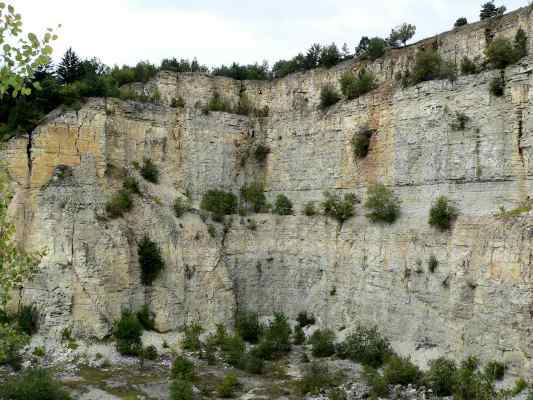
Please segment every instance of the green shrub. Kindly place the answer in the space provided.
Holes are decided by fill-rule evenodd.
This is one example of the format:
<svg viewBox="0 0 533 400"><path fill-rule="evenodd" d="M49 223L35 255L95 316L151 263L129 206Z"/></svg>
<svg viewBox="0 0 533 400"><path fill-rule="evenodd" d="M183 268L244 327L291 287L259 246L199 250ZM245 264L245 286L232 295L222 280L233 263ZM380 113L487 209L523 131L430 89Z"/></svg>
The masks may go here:
<svg viewBox="0 0 533 400"><path fill-rule="evenodd" d="M467 25L468 23L467 18L463 17L459 18L458 18L455 23L454 26L456 28Z"/></svg>
<svg viewBox="0 0 533 400"><path fill-rule="evenodd" d="M239 101L237 105L233 111L235 114L248 116L253 113L254 109L253 105L247 95L243 92L242 92L239 97Z"/></svg>
<svg viewBox="0 0 533 400"><path fill-rule="evenodd" d="M153 313L150 312L148 305L143 305L141 309L136 314L139 321L145 330L149 331L153 331L155 328L155 322Z"/></svg>
<svg viewBox="0 0 533 400"><path fill-rule="evenodd" d="M433 392L436 396L449 396L453 393L453 389L456 384L456 378L457 368L454 361L442 357L437 359L430 361L429 365L430 367L424 376L425 383Z"/></svg>
<svg viewBox="0 0 533 400"><path fill-rule="evenodd" d="M106 204L106 212L110 218L117 218L122 217L125 213L130 211L133 207L133 203L131 198L130 191L122 189L109 200Z"/></svg>
<svg viewBox="0 0 533 400"><path fill-rule="evenodd" d="M243 354L239 363L238 367L243 370L249 373L254 374L261 374L264 369L264 362L261 358L256 355L254 351L250 351Z"/></svg>
<svg viewBox="0 0 533 400"><path fill-rule="evenodd" d="M388 385L383 376L374 368L368 366L364 366L363 371L363 375L368 384L370 389L369 393L371 399L384 398L388 397L389 393Z"/></svg>
<svg viewBox="0 0 533 400"><path fill-rule="evenodd" d="M455 131L461 131L465 130L470 119L466 114L459 112L455 112L452 122L450 123L450 127Z"/></svg>
<svg viewBox="0 0 533 400"><path fill-rule="evenodd" d="M513 388L511 390L511 394L514 396L516 396L526 390L528 386L527 382L522 378L518 378L515 382L515 384ZM531 393L530 396L531 398Z"/></svg>
<svg viewBox="0 0 533 400"><path fill-rule="evenodd" d="M335 354L335 344L334 342L335 338L335 334L330 330L318 330L313 333L309 339L309 342L312 346L312 353L314 357L328 357Z"/></svg>
<svg viewBox="0 0 533 400"><path fill-rule="evenodd" d="M205 193L202 199L200 207L203 210L213 213L214 218L219 221L222 220L223 216L228 215L235 214L237 210L237 197L233 193L216 190L210 190Z"/></svg>
<svg viewBox="0 0 533 400"><path fill-rule="evenodd" d="M141 280L144 285L151 285L158 276L165 266L164 260L163 260L160 249L157 243L149 239L149 237L145 235L138 245L138 252L139 262L141 269Z"/></svg>
<svg viewBox="0 0 533 400"><path fill-rule="evenodd" d="M344 222L355 215L354 207L354 203L358 200L354 194L346 194L342 200L338 195L325 192L324 195L325 199L321 204L325 215L334 218L342 224Z"/></svg>
<svg viewBox="0 0 533 400"><path fill-rule="evenodd" d="M321 90L320 97L320 108L324 110L337 103L341 98L339 94L335 88L332 85L328 84L323 86Z"/></svg>
<svg viewBox="0 0 533 400"><path fill-rule="evenodd" d="M46 355L46 351L44 347L42 346L37 346L39 347L35 347L32 353L33 356L41 358L45 356Z"/></svg>
<svg viewBox="0 0 533 400"><path fill-rule="evenodd" d="M291 348L291 329L288 323L287 317L281 313L274 313L274 319L265 330L256 349L256 355L260 358L268 360L271 360L282 354L289 352Z"/></svg>
<svg viewBox="0 0 533 400"><path fill-rule="evenodd" d="M421 82L439 79L447 79L453 82L456 78L456 70L454 65L444 61L436 50L430 49L418 51L416 55L415 64L412 71L410 72L407 84L414 85Z"/></svg>
<svg viewBox="0 0 533 400"><path fill-rule="evenodd" d="M428 261L428 268L431 273L434 273L439 263L437 259L434 255L431 255Z"/></svg>
<svg viewBox="0 0 533 400"><path fill-rule="evenodd" d="M453 396L454 400L493 400L495 395L492 385L483 374L464 367L456 372L455 384L453 390Z"/></svg>
<svg viewBox="0 0 533 400"><path fill-rule="evenodd" d="M514 46L516 54L517 60L517 61L524 57L528 54L527 46L528 40L527 35L523 29L519 28L515 35L514 42Z"/></svg>
<svg viewBox="0 0 533 400"><path fill-rule="evenodd" d="M275 204L274 205L273 212L274 214L283 215L292 215L293 213L293 205L291 201L285 195L281 194L279 194L276 198Z"/></svg>
<svg viewBox="0 0 533 400"><path fill-rule="evenodd" d="M399 200L392 191L382 184L376 184L368 187L367 200L364 206L369 212L366 216L373 222L380 222L392 224L396 221L400 214Z"/></svg>
<svg viewBox="0 0 533 400"><path fill-rule="evenodd" d="M238 379L236 373L230 372L224 376L223 380L217 387L217 392L219 397L226 398L230 398L234 396L235 391L238 386Z"/></svg>
<svg viewBox="0 0 533 400"><path fill-rule="evenodd" d="M184 108L185 106L185 102L184 100L181 96L177 98L173 98L171 102L171 107L176 108Z"/></svg>
<svg viewBox="0 0 533 400"><path fill-rule="evenodd" d="M357 98L375 89L377 86L374 75L365 69L359 71L357 75L350 71L345 72L340 79L341 90L344 96L349 100Z"/></svg>
<svg viewBox="0 0 533 400"><path fill-rule="evenodd" d="M478 369L479 365L479 359L475 356L470 356L461 362L461 369L464 369L469 371L474 372Z"/></svg>
<svg viewBox="0 0 533 400"><path fill-rule="evenodd" d="M505 81L503 77L499 76L491 80L489 89L491 94L497 97L501 97L504 95L505 87Z"/></svg>
<svg viewBox="0 0 533 400"><path fill-rule="evenodd" d="M322 363L314 362L308 365L304 370L303 376L297 384L297 388L301 395L311 394L312 395L316 395L325 389L337 386L341 383L341 376L337 374L332 373L326 365Z"/></svg>
<svg viewBox="0 0 533 400"><path fill-rule="evenodd" d="M506 369L505 365L499 362L495 361L491 361L486 365L484 369L485 375L489 379L493 381L498 380L498 381L503 379L505 373L505 369Z"/></svg>
<svg viewBox="0 0 533 400"><path fill-rule="evenodd" d="M202 326L198 323L192 323L194 324L184 326L184 332L185 336L183 342L183 348L190 351L197 352L201 350L202 344L200 340L200 336L204 330L203 330Z"/></svg>
<svg viewBox="0 0 533 400"><path fill-rule="evenodd" d="M211 98L208 103L207 108L208 111L212 111L229 112L231 107L228 105L226 101L222 98L218 92L214 92L213 96Z"/></svg>
<svg viewBox="0 0 533 400"><path fill-rule="evenodd" d="M363 128L357 133L353 135L352 142L352 149L355 157L360 159L366 157L368 153L370 145L370 140L374 132L374 131L368 128Z"/></svg>
<svg viewBox="0 0 533 400"><path fill-rule="evenodd" d="M270 149L269 147L262 144L259 144L255 149L254 154L256 161L260 163L263 163L266 159L271 150Z"/></svg>
<svg viewBox="0 0 533 400"><path fill-rule="evenodd" d="M297 322L300 327L304 327L312 325L314 325L316 321L313 315L308 315L307 311L302 311L304 312L299 312L296 319Z"/></svg>
<svg viewBox="0 0 533 400"><path fill-rule="evenodd" d="M175 216L179 218L184 215L188 210L189 212L189 207L186 201L179 197L177 198L176 198L173 204L173 208Z"/></svg>
<svg viewBox="0 0 533 400"><path fill-rule="evenodd" d="M22 373L9 378L0 385L0 398L8 400L70 400L71 396L65 391L60 383L54 378L50 372L44 369L29 369Z"/></svg>
<svg viewBox="0 0 533 400"><path fill-rule="evenodd" d="M370 39L368 43L368 47L366 52L366 56L372 61L374 61L379 58L380 58L384 55L387 48L387 44L384 39L377 37L373 37L375 38Z"/></svg>
<svg viewBox="0 0 533 400"><path fill-rule="evenodd" d="M193 400L194 396L193 395L193 387L191 382L186 380L178 379L172 381L170 388L170 400Z"/></svg>
<svg viewBox="0 0 533 400"><path fill-rule="evenodd" d="M306 339L305 334L302 327L299 325L297 325L294 330L293 337L293 344L298 345L300 345L304 344Z"/></svg>
<svg viewBox="0 0 533 400"><path fill-rule="evenodd" d="M224 340L221 346L222 355L225 362L232 366L237 367L241 365L241 362L245 353L246 347L244 340L238 335L232 336L227 336Z"/></svg>
<svg viewBox="0 0 533 400"><path fill-rule="evenodd" d="M133 177L129 177L129 176L124 179L123 188L125 190L129 192L134 194L139 195L141 194L139 186L137 180Z"/></svg>
<svg viewBox="0 0 533 400"><path fill-rule="evenodd" d="M263 325L259 321L258 313L243 311L238 313L236 317L236 332L240 335L242 339L250 343L257 343L263 331Z"/></svg>
<svg viewBox="0 0 533 400"><path fill-rule="evenodd" d="M470 75L479 73L482 69L480 65L479 65L474 61L470 60L469 58L465 56L462 61L461 66L461 73L464 75Z"/></svg>
<svg viewBox="0 0 533 400"><path fill-rule="evenodd" d="M185 381L191 381L195 378L194 365L192 362L182 355L178 355L174 360L171 369L171 376L173 379L177 379Z"/></svg>
<svg viewBox="0 0 533 400"><path fill-rule="evenodd" d="M22 359L20 355L20 352L25 345L29 342L29 337L16 329L12 325L5 323L0 323L0 365L10 365L16 370L20 369Z"/></svg>
<svg viewBox="0 0 533 400"><path fill-rule="evenodd" d="M38 330L39 320L39 313L37 308L33 305L23 305L20 309L16 317L18 327L21 332L30 336L35 334Z"/></svg>
<svg viewBox="0 0 533 400"><path fill-rule="evenodd" d="M140 171L141 176L146 180L155 184L159 183L159 171L156 165L149 159L144 159L144 161Z"/></svg>
<svg viewBox="0 0 533 400"><path fill-rule="evenodd" d="M304 211L303 210L304 215L309 216L307 217L315 216L317 212L315 208L315 203L313 202L309 202L305 204Z"/></svg>
<svg viewBox="0 0 533 400"><path fill-rule="evenodd" d="M263 185L257 182L255 182L248 185L244 185L241 189L240 193L242 198L251 208L254 212L258 213L265 210L266 204L266 197L263 190Z"/></svg>
<svg viewBox="0 0 533 400"><path fill-rule="evenodd" d="M130 356L138 356L142 348L141 338L143 331L143 327L136 315L128 311L123 311L121 319L116 322L114 327L113 334L117 342L117 349L120 354Z"/></svg>
<svg viewBox="0 0 533 400"><path fill-rule="evenodd" d="M143 349L142 354L143 358L147 359L148 360L153 361L157 360L159 356L157 350L155 346L151 345L150 345Z"/></svg>
<svg viewBox="0 0 533 400"><path fill-rule="evenodd" d="M457 218L458 212L457 210L450 202L445 196L439 196L431 207L429 215L429 225L443 231L449 230L453 221Z"/></svg>
<svg viewBox="0 0 533 400"><path fill-rule="evenodd" d="M355 328L354 333L347 337L338 347L338 353L340 357L345 358L376 368L381 366L384 362L392 353L390 345L387 339L383 338L376 327L367 327L360 325Z"/></svg>
<svg viewBox="0 0 533 400"><path fill-rule="evenodd" d="M411 362L409 358L402 358L398 356L391 356L387 361L384 371L384 376L385 382L389 385L404 385L413 384L417 385L422 377L422 374L418 367Z"/></svg>
<svg viewBox="0 0 533 400"><path fill-rule="evenodd" d="M503 69L512 64L516 63L520 59L518 52L510 41L510 40L503 38L496 38L491 42L485 50L485 54L488 62L495 68L499 69Z"/></svg>

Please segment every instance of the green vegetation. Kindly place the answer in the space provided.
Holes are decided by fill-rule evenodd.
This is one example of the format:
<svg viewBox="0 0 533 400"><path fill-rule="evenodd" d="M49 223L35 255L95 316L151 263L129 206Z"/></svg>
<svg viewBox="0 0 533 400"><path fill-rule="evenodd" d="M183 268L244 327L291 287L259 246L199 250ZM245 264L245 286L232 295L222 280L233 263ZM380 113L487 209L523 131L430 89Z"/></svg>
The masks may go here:
<svg viewBox="0 0 533 400"><path fill-rule="evenodd" d="M485 376L489 379L493 381L498 380L498 381L503 379L505 373L505 369L506 369L505 365L499 362L495 361L491 361L485 366L484 370Z"/></svg>
<svg viewBox="0 0 533 400"><path fill-rule="evenodd" d="M315 207L315 203L313 202L308 202L304 207L303 214L309 217L315 216L317 212Z"/></svg>
<svg viewBox="0 0 533 400"><path fill-rule="evenodd" d="M38 332L39 324L39 312L37 308L33 305L23 305L20 309L16 315L16 318L19 331L27 335L31 336Z"/></svg>
<svg viewBox="0 0 533 400"><path fill-rule="evenodd" d="M152 345L150 345L143 349L141 354L141 358L152 361L156 361L159 357L156 347Z"/></svg>
<svg viewBox="0 0 533 400"><path fill-rule="evenodd" d="M515 35L514 42L514 47L517 59L519 60L524 57L528 54L528 40L526 32L521 28L520 27Z"/></svg>
<svg viewBox="0 0 533 400"><path fill-rule="evenodd" d="M0 385L0 398L8 400L71 400L70 396L62 386L52 375L47 369L29 369L22 373L9 378Z"/></svg>
<svg viewBox="0 0 533 400"><path fill-rule="evenodd" d="M527 382L522 378L518 378L515 382L514 386L511 390L511 394L512 396L516 396L526 390L528 386ZM533 397L530 392L530 394L528 398L528 400L532 397Z"/></svg>
<svg viewBox="0 0 533 400"><path fill-rule="evenodd" d="M213 95L209 101L207 105L207 109L208 111L219 112L231 112L231 108L227 101L217 92L214 92Z"/></svg>
<svg viewBox="0 0 533 400"><path fill-rule="evenodd" d="M191 382L185 380L179 379L174 379L171 384L170 389L170 400L193 400L194 396L193 395L193 387Z"/></svg>
<svg viewBox="0 0 533 400"><path fill-rule="evenodd" d="M281 194L279 194L276 198L275 205L274 203L273 213L275 214L287 216L285 215L292 215L293 213L293 205L291 201L285 195Z"/></svg>
<svg viewBox="0 0 533 400"><path fill-rule="evenodd" d="M106 204L106 212L109 217L113 219L122 217L126 213L130 211L133 207L133 200L132 202L130 191L122 189L109 200Z"/></svg>
<svg viewBox="0 0 533 400"><path fill-rule="evenodd" d="M439 263L437 259L434 255L431 255L428 261L428 268L431 273L434 273L437 268Z"/></svg>
<svg viewBox="0 0 533 400"><path fill-rule="evenodd" d="M463 17L459 17L454 24L454 28L456 28L464 26L468 24L468 22L467 18Z"/></svg>
<svg viewBox="0 0 533 400"><path fill-rule="evenodd" d="M484 20L498 16L502 15L506 12L506 8L505 6L497 7L494 5L494 0L491 0L491 1L484 3L481 8L480 15L480 20Z"/></svg>
<svg viewBox="0 0 533 400"><path fill-rule="evenodd" d="M259 318L258 314L253 312L242 311L237 314L236 319L236 325L235 327L237 332L241 337L244 340L250 343L257 343L259 339L262 334L264 329L263 325L259 322Z"/></svg>
<svg viewBox="0 0 533 400"><path fill-rule="evenodd" d="M408 359L394 355L389 358L385 367L383 376L385 381L388 385L399 385L418 384L422 376L422 372Z"/></svg>
<svg viewBox="0 0 533 400"><path fill-rule="evenodd" d="M159 183L159 171L156 165L149 159L145 158L142 166L140 172L143 178L146 180L155 184Z"/></svg>
<svg viewBox="0 0 533 400"><path fill-rule="evenodd" d="M344 96L349 100L354 99L363 95L373 90L377 87L376 81L374 75L371 73L366 71L366 69L361 69L357 75L350 71L345 72L340 79L341 90Z"/></svg>
<svg viewBox="0 0 533 400"><path fill-rule="evenodd" d="M461 112L455 112L453 119L450 124L450 127L455 131L461 131L465 130L470 119L467 115Z"/></svg>
<svg viewBox="0 0 533 400"><path fill-rule="evenodd" d="M389 395L389 389L387 384L383 376L374 368L368 366L364 366L363 374L370 388L370 399L384 398Z"/></svg>
<svg viewBox="0 0 533 400"><path fill-rule="evenodd" d="M254 182L243 186L240 191L241 197L244 201L250 208L253 212L258 213L266 210L266 197L263 189L263 185L258 182Z"/></svg>
<svg viewBox="0 0 533 400"><path fill-rule="evenodd" d="M115 324L113 332L113 336L115 337L116 341L117 350L120 354L128 356L138 356L142 348L141 338L143 330L143 326L139 320L136 314L132 313L129 311L123 311L121 318Z"/></svg>
<svg viewBox="0 0 533 400"><path fill-rule="evenodd" d="M273 321L266 327L257 347L255 355L262 359L271 360L290 351L291 347L291 329L288 323L287 317L281 313L275 313Z"/></svg>
<svg viewBox="0 0 533 400"><path fill-rule="evenodd" d="M236 373L230 372L224 376L223 380L217 387L217 392L220 397L225 398L229 398L233 397L235 391L239 384L238 379Z"/></svg>
<svg viewBox="0 0 533 400"><path fill-rule="evenodd" d="M219 190L210 190L205 193L203 197L200 205L201 209L212 213L214 219L218 221L222 221L223 217L227 215L235 214L237 210L237 205L238 203L237 198L234 194L230 192L226 192Z"/></svg>
<svg viewBox="0 0 533 400"><path fill-rule="evenodd" d="M137 180L133 177L129 177L129 176L124 179L123 185L123 189L133 194L140 195L141 195L140 189Z"/></svg>
<svg viewBox="0 0 533 400"><path fill-rule="evenodd" d="M445 196L439 196L435 202L432 206L430 210L428 224L442 231L445 231L450 229L453 221L457 218L458 214L457 210Z"/></svg>
<svg viewBox="0 0 533 400"><path fill-rule="evenodd" d="M305 334L302 327L303 326L297 325L294 330L293 335L293 344L296 345L303 345L306 339Z"/></svg>
<svg viewBox="0 0 533 400"><path fill-rule="evenodd" d="M223 65L214 69L212 74L216 76L223 76L231 78L238 80L267 80L272 78L270 73L268 64L265 62L261 65L257 63L248 65L241 65L237 63L233 63L228 66Z"/></svg>
<svg viewBox="0 0 533 400"><path fill-rule="evenodd" d="M482 71L482 66L477 63L476 60L472 60L469 58L465 56L462 61L461 64L461 73L464 75L469 75L476 74Z"/></svg>
<svg viewBox="0 0 533 400"><path fill-rule="evenodd" d="M149 309L148 305L143 305L142 307L136 314L139 321L145 330L149 331L153 331L155 328L155 322L154 315Z"/></svg>
<svg viewBox="0 0 533 400"><path fill-rule="evenodd" d="M396 221L400 214L400 201L394 194L392 191L382 184L376 184L368 187L367 200L364 205L369 212L365 215L373 222L379 222L392 224Z"/></svg>
<svg viewBox="0 0 533 400"><path fill-rule="evenodd" d="M417 52L413 69L404 78L404 86L416 85L417 84L426 81L445 79L452 81L456 81L456 69L454 65L444 61L437 51L432 49L427 49L425 50L421 50Z"/></svg>
<svg viewBox="0 0 533 400"><path fill-rule="evenodd" d="M322 87L320 95L320 109L324 110L330 107L338 102L341 98L339 94L335 88L331 84L327 84Z"/></svg>
<svg viewBox="0 0 533 400"><path fill-rule="evenodd" d="M367 127L364 127L357 133L353 136L351 144L352 144L352 149L355 157L359 159L365 158L368 154L370 145L370 141L374 131Z"/></svg>
<svg viewBox="0 0 533 400"><path fill-rule="evenodd" d="M305 311L301 312L299 312L296 319L300 327L304 327L314 325L316 321L313 315L310 315Z"/></svg>
<svg viewBox="0 0 533 400"><path fill-rule="evenodd" d="M260 144L255 148L254 155L257 162L261 163L265 162L267 157L270 152L270 148L267 146Z"/></svg>
<svg viewBox="0 0 533 400"><path fill-rule="evenodd" d="M180 379L186 381L192 381L195 377L194 364L189 360L185 357L181 355L177 355L172 364L171 371L171 377L174 379Z"/></svg>
<svg viewBox="0 0 533 400"><path fill-rule="evenodd" d="M312 353L314 357L329 357L335 353L335 345L334 341L335 339L335 335L333 331L329 330L318 330L313 333L309 339L309 343L312 347Z"/></svg>
<svg viewBox="0 0 533 400"><path fill-rule="evenodd" d="M338 195L325 192L324 195L325 199L321 205L325 215L336 219L339 223L343 223L347 220L355 215L354 205L357 201L357 197L353 194L346 194L342 200Z"/></svg>
<svg viewBox="0 0 533 400"><path fill-rule="evenodd" d="M504 95L505 87L505 81L503 77L499 76L491 80L489 90L491 94L497 97L501 97Z"/></svg>
<svg viewBox="0 0 533 400"><path fill-rule="evenodd" d="M184 108L186 104L185 105L185 101L181 96L177 98L173 98L171 102L171 107L176 108Z"/></svg>
<svg viewBox="0 0 533 400"><path fill-rule="evenodd" d="M189 211L189 207L188 202L179 197L177 198L176 198L173 204L173 208L175 216L178 218L182 217L185 213Z"/></svg>
<svg viewBox="0 0 533 400"><path fill-rule="evenodd" d="M359 325L351 335L347 337L345 341L340 344L338 350L338 355L342 358L346 358L359 363L372 367L377 368L383 365L385 361L392 353L390 345L387 339L383 338L376 327L367 327Z"/></svg>
<svg viewBox="0 0 533 400"><path fill-rule="evenodd" d="M379 37L375 37L370 39L366 37L362 37L356 50L356 55L362 59L369 59L370 61L374 61L382 57L385 53L388 47L387 41Z"/></svg>
<svg viewBox="0 0 533 400"><path fill-rule="evenodd" d="M429 388L433 390L433 393L439 396L448 396L452 395L456 379L457 368L454 361L441 357L429 363L430 368L425 377L425 382Z"/></svg>
<svg viewBox="0 0 533 400"><path fill-rule="evenodd" d="M400 43L405 47L406 43L415 36L416 30L416 26L407 23L403 23L403 24L393 29L392 29L391 33L387 39L388 45L394 48L400 47Z"/></svg>
<svg viewBox="0 0 533 400"><path fill-rule="evenodd" d="M485 50L485 54L488 62L495 68L499 69L503 69L510 65L516 63L519 59L519 53L512 43L508 39L502 38L496 38L491 42Z"/></svg>
<svg viewBox="0 0 533 400"><path fill-rule="evenodd" d="M311 363L305 368L303 376L297 384L297 388L301 395L307 395L305 394L315 395L319 394L322 390L340 385L342 378L342 376L338 374L332 373L326 365L316 362Z"/></svg>
<svg viewBox="0 0 533 400"><path fill-rule="evenodd" d="M192 324L184 326L184 330L185 336L183 342L183 348L190 351L197 352L201 350L202 344L200 340L200 335L202 334L203 330L202 326L196 322Z"/></svg>
<svg viewBox="0 0 533 400"><path fill-rule="evenodd" d="M158 276L165 266L158 244L145 235L138 245L138 252L139 262L141 269L141 280L143 284L148 286L151 285Z"/></svg>

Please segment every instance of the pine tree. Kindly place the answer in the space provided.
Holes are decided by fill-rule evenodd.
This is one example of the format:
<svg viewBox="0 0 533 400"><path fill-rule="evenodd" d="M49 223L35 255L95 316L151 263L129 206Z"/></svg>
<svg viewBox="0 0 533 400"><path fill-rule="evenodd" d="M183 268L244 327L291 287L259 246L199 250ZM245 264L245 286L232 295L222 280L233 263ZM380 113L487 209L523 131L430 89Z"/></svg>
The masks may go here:
<svg viewBox="0 0 533 400"><path fill-rule="evenodd" d="M75 52L70 47L66 52L61 61L58 67L56 72L60 82L66 84L71 83L77 80L81 77L82 70L81 66L81 62L79 58Z"/></svg>

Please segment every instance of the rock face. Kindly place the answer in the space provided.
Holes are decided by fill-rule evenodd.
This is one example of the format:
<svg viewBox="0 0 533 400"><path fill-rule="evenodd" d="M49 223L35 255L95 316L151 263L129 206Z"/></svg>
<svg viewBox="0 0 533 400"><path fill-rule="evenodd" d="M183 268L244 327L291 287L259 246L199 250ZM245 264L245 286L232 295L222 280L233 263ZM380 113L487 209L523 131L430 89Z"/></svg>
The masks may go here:
<svg viewBox="0 0 533 400"><path fill-rule="evenodd" d="M377 324L398 351L422 363L444 354L458 358L475 353L483 360L502 359L516 372L533 374L533 219L528 214L505 220L494 216L500 207L512 209L528 199L532 188L533 120L531 57L505 70L505 97L493 97L488 85L501 71L486 71L476 75L460 76L456 82L432 81L402 90L394 81L395 73L409 68L418 49L436 46L446 59L459 64L463 57L479 57L492 36L512 37L521 26L528 34L533 24L528 8L501 17L455 30L394 52L366 66L380 78L380 89L353 101L342 101L324 112L318 109L320 89L327 82L336 84L343 71L362 68L362 64L349 61L330 70L316 70L269 82L241 82L198 74L172 74L165 71L141 90L160 90L161 105L91 98L79 112L57 110L29 136L10 141L4 153L16 193L11 208L20 242L29 249L47 248L37 277L24 288L23 301L36 303L41 311L41 328L54 333L68 326L78 335L105 337L124 308L137 309L147 303L155 314L158 331L173 331L194 320L211 328L216 323L231 324L236 309L245 308L268 315L281 310L294 318L300 310L313 313L321 325L346 333L358 322ZM270 202L281 192L293 201L297 215L285 217L266 214L233 217L224 225L207 220L196 211L176 219L171 206L177 197L187 195L197 208L203 194L212 188L238 192L243 183L262 182ZM375 225L366 220L364 207L357 205L357 216L341 225L323 216L307 217L301 214L307 201L321 202L323 192L354 193L364 201L369 184L380 181L393 189L401 201L401 218L393 225ZM136 245L146 234L160 245L167 267L150 289L141 284ZM125 175L138 177L143 195L135 197L133 210L120 219L106 219L105 204L121 187ZM257 109L269 108L269 117L260 118L200 110L216 91L235 105L244 92ZM461 212L451 232L440 233L427 225L429 208L438 195L447 195ZM351 139L365 126L375 130L366 159L354 158ZM157 186L143 180L134 166L149 157L160 168L161 180ZM456 111L469 117L464 131L451 129ZM271 148L265 162L256 161L252 152L260 144ZM184 98L185 108L170 108L172 98ZM427 261L433 256L439 261L435 272L430 272Z"/></svg>

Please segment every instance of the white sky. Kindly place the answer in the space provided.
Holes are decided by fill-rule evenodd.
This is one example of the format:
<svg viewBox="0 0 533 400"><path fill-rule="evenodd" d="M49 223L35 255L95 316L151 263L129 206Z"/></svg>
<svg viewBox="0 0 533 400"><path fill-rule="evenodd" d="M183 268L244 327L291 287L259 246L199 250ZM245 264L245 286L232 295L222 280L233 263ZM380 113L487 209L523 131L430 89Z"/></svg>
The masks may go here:
<svg viewBox="0 0 533 400"><path fill-rule="evenodd" d="M23 15L24 31L42 32L48 26L63 25L59 32L60 40L56 41L54 57L60 57L69 45L83 57L97 57L107 64L133 64L142 59L158 64L162 58L192 58L196 56L201 63L211 66L234 61L245 63L267 60L271 64L279 59L292 57L316 42L324 44L335 41L340 48L345 41L353 50L362 35L387 37L391 28L403 22L414 23L417 27L416 40L450 29L458 17L465 16L471 22L478 20L480 4L486 0L325 0L320 1L282 0L243 1L239 0L74 0L6 0ZM510 11L528 4L527 0L496 0L496 6L505 5Z"/></svg>

